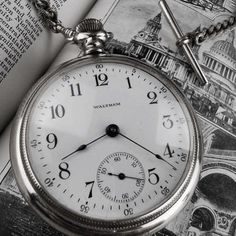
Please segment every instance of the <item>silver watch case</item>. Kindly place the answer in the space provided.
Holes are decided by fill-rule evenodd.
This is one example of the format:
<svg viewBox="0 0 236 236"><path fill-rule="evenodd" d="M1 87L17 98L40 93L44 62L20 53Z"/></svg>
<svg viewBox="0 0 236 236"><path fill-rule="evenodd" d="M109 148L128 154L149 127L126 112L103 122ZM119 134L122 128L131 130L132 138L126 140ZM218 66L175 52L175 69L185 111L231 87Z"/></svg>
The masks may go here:
<svg viewBox="0 0 236 236"><path fill-rule="evenodd" d="M69 235L149 235L161 229L175 216L180 212L191 198L198 181L201 167L202 151L202 141L200 129L197 122L197 119L191 106L182 92L178 89L176 85L171 82L156 69L138 60L126 56L114 55L91 55L80 58L74 59L61 65L53 71L49 72L38 81L28 93L21 104L15 119L14 125L12 129L10 147L11 160L17 183L21 192L27 201L38 214L50 224L57 229ZM186 170L175 192L169 196L163 204L144 215L125 220L119 220L115 221L109 220L98 220L76 214L63 207L60 203L52 199L45 190L43 186L41 186L30 165L26 148L26 130L29 113L37 96L38 91L45 86L50 81L50 77L60 71L72 66L78 66L91 63L98 64L107 61L114 63L121 62L139 68L151 74L159 79L165 86L169 88L176 97L184 103L183 110L189 114L188 116L190 124L189 127L192 137L191 150L192 148L192 161L188 163Z"/></svg>

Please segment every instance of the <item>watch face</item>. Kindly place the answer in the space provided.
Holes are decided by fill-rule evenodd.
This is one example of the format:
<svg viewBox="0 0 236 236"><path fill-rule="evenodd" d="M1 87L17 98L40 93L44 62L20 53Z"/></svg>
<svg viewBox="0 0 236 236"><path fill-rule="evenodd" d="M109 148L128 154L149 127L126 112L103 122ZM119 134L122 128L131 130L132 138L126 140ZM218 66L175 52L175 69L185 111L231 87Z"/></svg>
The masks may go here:
<svg viewBox="0 0 236 236"><path fill-rule="evenodd" d="M183 99L182 94L156 71L145 65L135 60L109 56L89 59L65 66L60 70L50 75L50 79L46 78L40 85L40 89L34 94L25 116L21 136L21 141L24 152L24 167L31 177L31 182L48 205L53 202L55 206L80 217L84 217L95 220L116 221L136 218L144 216L167 204L172 205L176 202L185 189L192 176L193 169L197 161L198 149L196 125L188 106Z"/></svg>

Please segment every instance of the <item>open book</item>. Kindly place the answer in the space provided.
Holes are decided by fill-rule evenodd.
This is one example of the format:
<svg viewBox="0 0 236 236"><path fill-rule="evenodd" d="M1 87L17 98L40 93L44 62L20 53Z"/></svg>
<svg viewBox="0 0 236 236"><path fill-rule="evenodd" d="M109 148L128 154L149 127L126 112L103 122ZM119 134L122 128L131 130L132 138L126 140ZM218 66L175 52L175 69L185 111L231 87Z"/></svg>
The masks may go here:
<svg viewBox="0 0 236 236"><path fill-rule="evenodd" d="M114 33L114 38L106 47L112 53L125 54L145 61L151 65L160 69L166 76L180 86L196 111L203 131L204 147L203 167L199 183L191 202L186 207L168 226L156 235L184 235L188 236L209 235L236 235L236 107L236 42L234 30L225 33L193 49L210 83L206 86L201 88L194 84L195 76L189 65L176 46L176 40L156 0L98 0L53 0L54 6L59 10L59 17L66 26L74 27L83 17L91 17L99 19L104 23L105 29ZM0 133L0 196L0 235L61 235L40 219L23 200L17 188L10 165L9 156L9 137L11 121L22 99L27 91L38 78L49 68L57 65L78 55L78 50L75 45L65 44L64 38L60 35L56 35L44 29L29 1L25 0L19 1L0 0ZM232 0L203 0L199 1L185 0L169 0L168 2L184 32L189 32L223 20L236 13L236 2Z"/></svg>

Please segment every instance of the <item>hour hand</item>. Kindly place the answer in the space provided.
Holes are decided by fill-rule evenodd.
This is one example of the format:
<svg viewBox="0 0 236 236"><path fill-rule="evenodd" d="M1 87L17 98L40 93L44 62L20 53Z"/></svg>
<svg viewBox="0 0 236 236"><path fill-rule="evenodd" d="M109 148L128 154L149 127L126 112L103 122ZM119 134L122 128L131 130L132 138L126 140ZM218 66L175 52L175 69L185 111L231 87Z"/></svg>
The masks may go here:
<svg viewBox="0 0 236 236"><path fill-rule="evenodd" d="M85 149L90 145L95 142L104 137L108 135L106 134L104 134L102 135L86 144L83 144L79 146L76 150L62 158L61 160L64 160L69 157L76 153Z"/></svg>
<svg viewBox="0 0 236 236"><path fill-rule="evenodd" d="M67 158L80 151L84 150L90 145L101 139L106 136L112 137L112 138L117 136L119 133L119 128L118 126L114 124L111 124L106 127L105 132L104 134L100 136L85 144L80 145L76 150L62 158L61 160L65 160Z"/></svg>

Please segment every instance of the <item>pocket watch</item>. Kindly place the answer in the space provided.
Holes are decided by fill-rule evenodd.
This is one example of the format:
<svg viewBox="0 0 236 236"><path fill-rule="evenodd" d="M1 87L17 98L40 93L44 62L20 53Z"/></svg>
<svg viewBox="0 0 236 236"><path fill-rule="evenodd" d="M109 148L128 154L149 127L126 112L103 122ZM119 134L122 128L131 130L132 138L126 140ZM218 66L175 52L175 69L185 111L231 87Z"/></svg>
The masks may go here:
<svg viewBox="0 0 236 236"><path fill-rule="evenodd" d="M74 31L65 28L59 24L55 26L52 20L47 21L53 30L61 33L84 49L84 56L69 61L43 76L33 87L23 101L18 111L11 136L11 161L19 188L27 201L40 216L57 229L69 235L143 235L153 233L164 227L185 205L192 195L199 178L202 148L201 134L194 111L180 90L156 69L139 60L125 56L106 54L104 50L104 43L111 38L112 34L104 30L100 20L88 19L81 22Z"/></svg>

